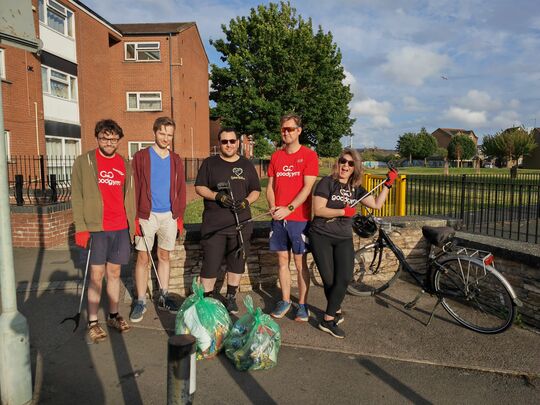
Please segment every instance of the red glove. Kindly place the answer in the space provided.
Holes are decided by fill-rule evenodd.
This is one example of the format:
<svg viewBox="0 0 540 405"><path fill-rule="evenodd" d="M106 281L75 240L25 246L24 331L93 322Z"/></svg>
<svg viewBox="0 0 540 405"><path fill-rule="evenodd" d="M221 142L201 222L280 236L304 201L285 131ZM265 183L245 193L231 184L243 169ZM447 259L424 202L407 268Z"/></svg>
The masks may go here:
<svg viewBox="0 0 540 405"><path fill-rule="evenodd" d="M135 220L135 236L143 237L142 236L142 234L140 226L140 222L139 218L136 217Z"/></svg>
<svg viewBox="0 0 540 405"><path fill-rule="evenodd" d="M387 188L391 188L393 185L398 175L398 173L397 169L393 168L388 171L386 180L384 183L384 184Z"/></svg>
<svg viewBox="0 0 540 405"><path fill-rule="evenodd" d="M81 232L76 232L75 235L75 244L78 246L82 248L87 248L89 239L90 239L90 233L87 231L83 231Z"/></svg>
<svg viewBox="0 0 540 405"><path fill-rule="evenodd" d="M179 216L176 220L177 224L177 228L180 235L182 235L184 230L184 226L183 219L180 217Z"/></svg>
<svg viewBox="0 0 540 405"><path fill-rule="evenodd" d="M345 214L344 212L344 216L348 217L352 217L354 216L356 212L356 208L354 207L350 207L349 205L345 205L347 206L344 208Z"/></svg>

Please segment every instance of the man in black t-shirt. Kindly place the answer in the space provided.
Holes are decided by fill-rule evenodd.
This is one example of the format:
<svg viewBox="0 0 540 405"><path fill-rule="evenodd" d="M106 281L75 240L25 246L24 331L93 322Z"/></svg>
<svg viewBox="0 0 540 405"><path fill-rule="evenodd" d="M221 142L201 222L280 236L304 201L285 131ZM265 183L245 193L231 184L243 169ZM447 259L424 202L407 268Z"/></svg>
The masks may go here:
<svg viewBox="0 0 540 405"><path fill-rule="evenodd" d="M204 160L199 170L195 184L195 190L204 200L203 220L201 230L201 243L203 250L203 263L201 271L201 282L204 288L205 296L212 296L218 272L224 257L227 263L227 283L226 306L230 313L238 313L236 295L241 277L245 269L245 260L241 254L237 254L240 244L240 238L236 227L235 210L241 223L251 218L250 205L258 199L261 190L258 176L254 166L249 160L237 154L239 141L235 130L230 128L222 128L217 136L220 143L220 154ZM252 224L247 222L242 229L245 253L249 251L249 242L252 231ZM231 191L218 190L218 184L230 182Z"/></svg>

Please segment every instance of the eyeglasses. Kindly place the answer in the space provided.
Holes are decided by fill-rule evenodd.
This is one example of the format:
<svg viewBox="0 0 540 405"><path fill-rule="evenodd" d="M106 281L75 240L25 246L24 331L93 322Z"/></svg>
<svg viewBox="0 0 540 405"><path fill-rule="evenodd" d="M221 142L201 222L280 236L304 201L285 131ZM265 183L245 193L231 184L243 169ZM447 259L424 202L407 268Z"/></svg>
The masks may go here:
<svg viewBox="0 0 540 405"><path fill-rule="evenodd" d="M235 139L224 139L220 140L221 144L224 145L230 144L234 144L238 141Z"/></svg>
<svg viewBox="0 0 540 405"><path fill-rule="evenodd" d="M339 164L344 164L342 165L348 164L349 167L354 167L355 165L355 164L354 160L350 160L342 157L342 158L339 159Z"/></svg>
<svg viewBox="0 0 540 405"><path fill-rule="evenodd" d="M114 138L98 137L98 140L101 142L105 143L109 143L113 145L116 145L119 141L120 138Z"/></svg>
<svg viewBox="0 0 540 405"><path fill-rule="evenodd" d="M294 127L282 127L281 129L281 133L290 133L299 128L298 126Z"/></svg>

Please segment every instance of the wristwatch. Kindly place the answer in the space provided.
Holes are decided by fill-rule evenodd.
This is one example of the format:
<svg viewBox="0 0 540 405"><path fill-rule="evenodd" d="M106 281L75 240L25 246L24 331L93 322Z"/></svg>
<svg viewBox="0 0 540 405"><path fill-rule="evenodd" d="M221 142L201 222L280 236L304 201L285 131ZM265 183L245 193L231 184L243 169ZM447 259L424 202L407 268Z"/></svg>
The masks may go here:
<svg viewBox="0 0 540 405"><path fill-rule="evenodd" d="M291 212L294 211L295 208L294 207L292 204L288 205L287 207Z"/></svg>

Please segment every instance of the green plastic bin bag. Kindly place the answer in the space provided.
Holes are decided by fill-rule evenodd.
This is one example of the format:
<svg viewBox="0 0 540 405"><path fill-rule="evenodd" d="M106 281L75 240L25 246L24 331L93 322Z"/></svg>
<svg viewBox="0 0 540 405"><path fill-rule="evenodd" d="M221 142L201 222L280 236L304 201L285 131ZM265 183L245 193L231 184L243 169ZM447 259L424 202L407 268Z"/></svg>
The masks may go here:
<svg viewBox="0 0 540 405"><path fill-rule="evenodd" d="M277 363L278 354L281 344L281 334L279 325L268 315L263 313L261 308L254 309L253 301L251 296L247 295L243 300L248 312L236 322L225 341L225 352L228 358L232 360L238 370L242 371L251 370L263 370L273 368Z"/></svg>
<svg viewBox="0 0 540 405"><path fill-rule="evenodd" d="M214 298L204 297L204 287L194 279L192 285L193 294L184 301L177 314L175 332L177 334L192 334L196 339L196 356L198 360L215 357L222 348L224 341L230 330L232 323L228 312L222 303Z"/></svg>

